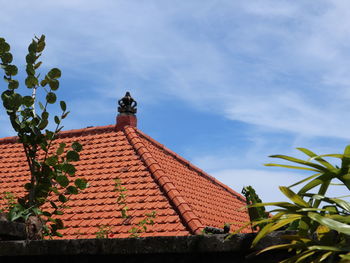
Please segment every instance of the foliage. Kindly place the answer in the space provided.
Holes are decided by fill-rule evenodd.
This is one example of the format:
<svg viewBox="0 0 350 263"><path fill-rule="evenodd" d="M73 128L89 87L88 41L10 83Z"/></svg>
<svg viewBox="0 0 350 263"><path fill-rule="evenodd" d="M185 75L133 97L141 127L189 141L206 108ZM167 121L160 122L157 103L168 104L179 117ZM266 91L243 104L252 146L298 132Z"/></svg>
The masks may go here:
<svg viewBox="0 0 350 263"><path fill-rule="evenodd" d="M117 202L117 204L121 206L121 218L125 220L130 218L131 217L128 213L128 208L126 204L127 192L126 194L127 190L122 184L122 183L121 179L117 178L118 179L115 179L114 191L118 193ZM156 213L157 212L153 211L150 213L146 213L144 218L131 228L128 232L130 233L130 237L139 237L141 233L145 232L147 231L147 227L148 225L152 225L154 224L154 220L156 217ZM107 225L106 225L99 227L99 231L96 232L96 238L109 238L107 237L113 235L112 227Z"/></svg>
<svg viewBox="0 0 350 263"><path fill-rule="evenodd" d="M273 155L272 158L278 158L299 164L300 165L266 164L268 166L274 166L305 170L314 172L316 173L288 187L281 186L280 191L292 202L278 202L264 203L252 205L253 207L270 206L276 206L277 208L271 211L274 215L267 219L253 222L254 226L265 222L266 226L261 229L253 241L252 246L254 246L265 236L271 232L286 226L290 229L295 229L297 234L285 236L291 243L272 246L260 251L260 253L273 249L287 249L290 251L295 251L296 255L281 262L321 262L327 260L330 262L337 262L341 259L347 261L350 257L350 224L350 203L338 198L331 198L326 196L327 189L335 181L340 181L342 185L350 189L350 145L345 148L344 154L335 154L317 155L311 151L304 148L297 148L309 157L306 161L296 158L283 155ZM335 158L339 159L341 163L340 167L336 166L325 160L326 157ZM290 189L298 185L303 185L297 193ZM312 191L318 189L317 193Z"/></svg>
<svg viewBox="0 0 350 263"><path fill-rule="evenodd" d="M147 230L147 225L154 225L154 220L156 217L156 213L157 212L153 211L150 213L146 213L145 218L142 220L129 230L129 233L131 233L130 237L139 237L141 233L146 232Z"/></svg>
<svg viewBox="0 0 350 263"><path fill-rule="evenodd" d="M11 208L8 214L10 220L25 220L31 215L45 217L47 222L45 226L46 234L62 236L57 230L63 228L63 222L54 216L63 214L62 209L70 196L76 194L87 187L87 180L78 177L74 182L68 178L75 175L76 170L73 163L79 160L79 153L83 147L77 142L73 142L70 149L65 143L61 143L57 146L54 142L63 127L60 122L69 115L65 101L59 101L61 113L53 117L55 127L52 131L48 127L50 121L49 106L57 103L57 97L56 93L59 88L59 79L62 72L57 68L53 68L39 81L40 75L37 71L43 63L39 59L46 45L44 34L39 38L35 36L28 48L28 53L26 57L26 73L25 84L28 95L22 95L18 93L19 81L13 78L18 72L18 67L12 64L13 57L10 51L10 46L4 39L0 37L0 50L1 68L5 71L4 79L7 83L7 88L1 95L4 107L12 125L18 136L18 140L23 146L30 173L30 180L25 186L26 193L24 197L18 198L18 203ZM47 201L52 205L52 210L44 211L40 210ZM38 91L43 92L45 100L42 104L39 100ZM49 201L48 196L57 196Z"/></svg>
<svg viewBox="0 0 350 263"><path fill-rule="evenodd" d="M112 233L112 227L108 225L103 225L98 227L98 231L94 234L96 234L96 238L99 239L108 239L109 237Z"/></svg>
<svg viewBox="0 0 350 263"><path fill-rule="evenodd" d="M249 207L248 206L248 211L250 218L251 223L252 222L254 221L258 221L269 218L268 217L268 213L266 211L264 206L257 206L259 207L251 206L257 204L262 203L262 201L259 197L255 190L252 186L243 187L242 192L246 199L246 202ZM267 223L263 223L253 226L253 230L262 229L266 224Z"/></svg>

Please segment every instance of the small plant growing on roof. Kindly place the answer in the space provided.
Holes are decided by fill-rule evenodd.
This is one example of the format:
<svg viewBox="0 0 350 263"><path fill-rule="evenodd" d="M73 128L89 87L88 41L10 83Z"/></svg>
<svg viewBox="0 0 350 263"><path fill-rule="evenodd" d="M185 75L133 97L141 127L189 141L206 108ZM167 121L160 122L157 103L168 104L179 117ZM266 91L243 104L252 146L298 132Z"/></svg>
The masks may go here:
<svg viewBox="0 0 350 263"><path fill-rule="evenodd" d="M23 146L30 173L29 182L24 186L26 194L18 199L16 204L8 209L8 219L12 221L19 220L26 221L34 216L45 222L42 229L45 235L62 236L58 231L64 227L63 222L55 216L63 214L62 208L71 195L75 195L87 187L87 181L82 178L78 178L73 181L68 178L76 173L74 162L79 160L79 153L83 147L77 142L73 142L69 148L65 143L54 144L58 134L63 127L61 123L69 114L65 101L60 101L61 114L53 117L55 128L51 130L48 127L50 121L49 106L58 102L56 92L59 88L59 80L62 72L57 68L53 68L40 80L38 70L43 63L39 59L46 45L44 35L34 38L28 48L28 53L26 57L26 74L25 85L28 92L19 93L19 81L13 78L18 74L18 68L12 64L13 57L10 51L10 46L4 38L0 38L0 65L5 74L4 79L8 85L1 95L2 102L13 128L17 134L18 140ZM48 202L51 204L52 208L44 211L41 207ZM44 102L39 101L38 94L41 90L44 94ZM55 198L47 199L54 194Z"/></svg>

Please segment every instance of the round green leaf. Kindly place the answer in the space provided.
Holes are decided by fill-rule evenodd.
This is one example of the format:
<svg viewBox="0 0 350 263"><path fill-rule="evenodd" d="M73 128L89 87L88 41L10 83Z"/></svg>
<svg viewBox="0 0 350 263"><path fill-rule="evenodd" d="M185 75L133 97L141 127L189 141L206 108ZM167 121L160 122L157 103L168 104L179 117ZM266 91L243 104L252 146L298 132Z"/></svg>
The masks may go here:
<svg viewBox="0 0 350 263"><path fill-rule="evenodd" d="M35 76L31 75L29 75L25 80L25 84L28 88L32 88L38 85L38 80Z"/></svg>
<svg viewBox="0 0 350 263"><path fill-rule="evenodd" d="M79 159L79 154L75 151L68 151L66 157L68 162L69 161L79 161L80 157Z"/></svg>
<svg viewBox="0 0 350 263"><path fill-rule="evenodd" d="M16 80L10 80L8 86L9 89L13 90L18 88L19 86L19 82Z"/></svg>
<svg viewBox="0 0 350 263"><path fill-rule="evenodd" d="M54 79L61 77L61 73L60 69L56 68L54 68L50 70L47 75L51 78Z"/></svg>
<svg viewBox="0 0 350 263"><path fill-rule="evenodd" d="M53 79L49 81L49 85L51 89L55 91L56 90L59 88L59 81L55 79Z"/></svg>
<svg viewBox="0 0 350 263"><path fill-rule="evenodd" d="M1 59L4 64L7 64L12 62L13 58L12 54L8 52L5 53L1 55Z"/></svg>
<svg viewBox="0 0 350 263"><path fill-rule="evenodd" d="M36 59L35 53L29 53L26 57L26 62L29 64L34 64Z"/></svg>
<svg viewBox="0 0 350 263"><path fill-rule="evenodd" d="M73 150L77 151L75 152L80 152L82 149L82 145L81 144L77 142L73 142L72 146Z"/></svg>
<svg viewBox="0 0 350 263"><path fill-rule="evenodd" d="M70 175L74 175L76 171L76 167L75 169L74 165L68 163L64 163L61 168L63 172L65 172L69 174Z"/></svg>
<svg viewBox="0 0 350 263"><path fill-rule="evenodd" d="M65 143L60 143L60 144L56 152L58 154L56 155L60 155L63 154L64 150L64 149L66 145Z"/></svg>
<svg viewBox="0 0 350 263"><path fill-rule="evenodd" d="M7 42L3 41L1 41L0 44L0 54L10 51L10 46Z"/></svg>
<svg viewBox="0 0 350 263"><path fill-rule="evenodd" d="M67 177L63 175L58 176L56 177L56 181L63 187L67 187L69 183L69 181Z"/></svg>
<svg viewBox="0 0 350 263"><path fill-rule="evenodd" d="M65 195L61 194L59 196L59 201L63 203L67 202L68 201Z"/></svg>
<svg viewBox="0 0 350 263"><path fill-rule="evenodd" d="M88 183L86 179L78 178L80 179L76 179L75 182L76 187L77 187L82 190L83 190L88 187L87 186Z"/></svg>
<svg viewBox="0 0 350 263"><path fill-rule="evenodd" d="M48 124L48 120L47 119L43 119L40 123L38 127L41 131L42 130L45 129Z"/></svg>
<svg viewBox="0 0 350 263"><path fill-rule="evenodd" d="M73 186L69 186L67 189L68 193L71 194L78 194L78 189L77 188Z"/></svg>
<svg viewBox="0 0 350 263"><path fill-rule="evenodd" d="M47 111L43 111L41 115L42 119L47 120L49 117L49 113Z"/></svg>
<svg viewBox="0 0 350 263"><path fill-rule="evenodd" d="M58 157L55 155L53 156L51 156L46 159L45 163L50 166L52 166L56 165L58 161Z"/></svg>
<svg viewBox="0 0 350 263"><path fill-rule="evenodd" d="M57 98L55 93L51 92L49 92L46 97L46 101L51 104L55 103Z"/></svg>
<svg viewBox="0 0 350 263"><path fill-rule="evenodd" d="M8 65L4 67L5 71L5 74L11 76L9 75L13 76L17 75L18 72L18 68L14 65Z"/></svg>
<svg viewBox="0 0 350 263"><path fill-rule="evenodd" d="M33 53L35 53L37 48L37 44L33 39L32 43L28 46L28 52Z"/></svg>
<svg viewBox="0 0 350 263"><path fill-rule="evenodd" d="M27 107L31 107L33 105L34 101L34 99L30 96L24 96L22 102L22 104L26 106Z"/></svg>

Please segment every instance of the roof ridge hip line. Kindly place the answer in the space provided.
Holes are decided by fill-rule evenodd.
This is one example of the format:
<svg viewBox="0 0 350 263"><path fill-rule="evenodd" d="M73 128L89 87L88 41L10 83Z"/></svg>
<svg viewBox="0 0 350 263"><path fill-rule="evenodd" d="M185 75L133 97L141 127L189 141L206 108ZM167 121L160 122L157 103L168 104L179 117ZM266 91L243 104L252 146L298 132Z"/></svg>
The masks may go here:
<svg viewBox="0 0 350 263"><path fill-rule="evenodd" d="M134 128L129 127L125 127L124 130L127 138L135 150L146 165L149 170L153 176L155 180L179 212L179 215L187 225L187 227L191 230L192 234L201 234L201 231L204 227L199 218L195 214L185 199L181 195L180 193L161 167L144 144L142 142L138 136Z"/></svg>

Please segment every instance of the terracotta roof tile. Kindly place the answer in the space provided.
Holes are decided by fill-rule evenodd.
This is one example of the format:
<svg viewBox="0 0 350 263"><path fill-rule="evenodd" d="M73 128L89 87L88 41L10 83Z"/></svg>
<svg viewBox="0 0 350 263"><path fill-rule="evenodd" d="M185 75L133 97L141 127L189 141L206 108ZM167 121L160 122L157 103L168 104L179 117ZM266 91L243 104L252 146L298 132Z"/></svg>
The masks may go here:
<svg viewBox="0 0 350 263"><path fill-rule="evenodd" d="M126 237L130 235L129 230L144 218L146 213L156 211L157 215L153 226L148 226L147 231L140 236L163 236L199 234L204 226L222 227L224 223L232 223L232 229L239 227L242 223L248 220L248 212L239 210L245 203L243 197L154 140L133 127L126 127L120 131L116 132L113 125L61 132L57 143L64 142L68 144L78 140L83 146L83 150L80 156L80 161L76 162L77 177L82 176L89 181L89 188L75 196L67 203L67 208L61 218L65 223L66 228L62 232L65 238L95 238L100 226L109 224L114 237ZM11 192L18 197L24 194L23 186L29 178L29 174L21 144L16 143L16 137L0 138L0 193ZM123 219L120 212L121 206L117 204L118 193L114 189L115 181L118 177L127 191L126 203L130 218ZM5 200L1 199L0 206L5 206Z"/></svg>

